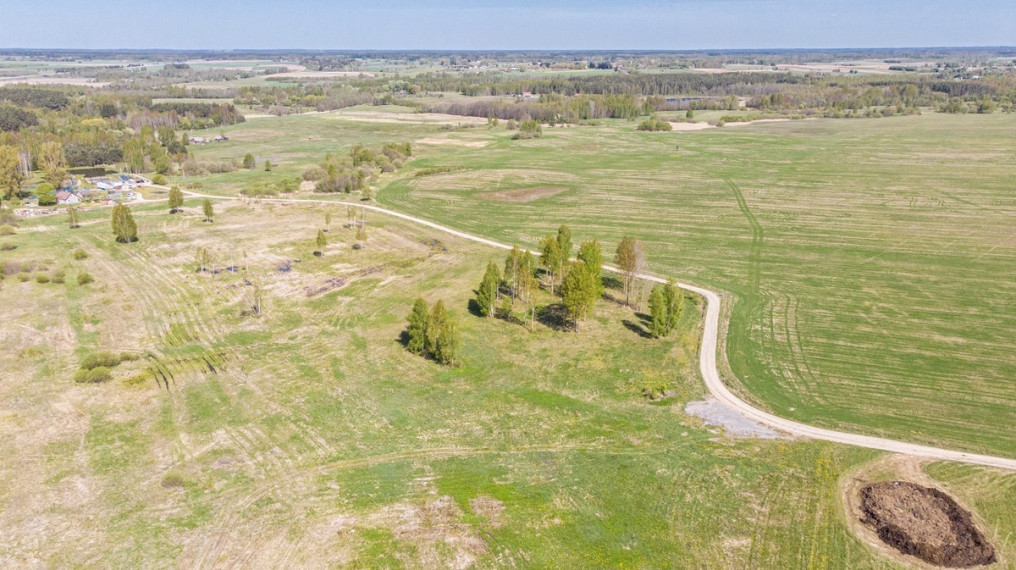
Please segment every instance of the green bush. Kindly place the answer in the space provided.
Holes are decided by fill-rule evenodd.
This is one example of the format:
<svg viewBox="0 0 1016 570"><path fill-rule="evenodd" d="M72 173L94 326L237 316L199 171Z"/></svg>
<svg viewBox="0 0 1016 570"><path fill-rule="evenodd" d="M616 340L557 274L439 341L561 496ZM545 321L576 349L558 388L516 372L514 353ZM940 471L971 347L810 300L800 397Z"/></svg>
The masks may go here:
<svg viewBox="0 0 1016 570"><path fill-rule="evenodd" d="M637 130L644 131L672 131L672 125L668 122L655 117L652 117L642 122L638 125Z"/></svg>
<svg viewBox="0 0 1016 570"><path fill-rule="evenodd" d="M73 258L76 260L83 260L87 258L88 258L88 254L82 249L76 249L73 254Z"/></svg>
<svg viewBox="0 0 1016 570"><path fill-rule="evenodd" d="M94 278L86 271L80 271L77 276L77 285L85 285L94 282Z"/></svg>
<svg viewBox="0 0 1016 570"><path fill-rule="evenodd" d="M25 273L19 273L18 276L19 281L24 282L26 282L30 280L30 275Z"/></svg>
<svg viewBox="0 0 1016 570"><path fill-rule="evenodd" d="M145 384L149 378L149 375L144 373L138 373L127 377L129 378L124 379L123 384L129 387L134 387L141 386Z"/></svg>
<svg viewBox="0 0 1016 570"><path fill-rule="evenodd" d="M45 284L50 282L50 277L47 275L41 273L36 275L35 279L37 283L41 284Z"/></svg>
<svg viewBox="0 0 1016 570"><path fill-rule="evenodd" d="M161 174L155 174L151 180L153 184L158 185L164 185L168 182L165 176Z"/></svg>
<svg viewBox="0 0 1016 570"><path fill-rule="evenodd" d="M0 236L8 236L16 234L14 227L10 225L0 225Z"/></svg>
<svg viewBox="0 0 1016 570"><path fill-rule="evenodd" d="M183 476L176 472L169 472L163 478L161 484L164 488L182 488L185 486L186 482Z"/></svg>
<svg viewBox="0 0 1016 570"><path fill-rule="evenodd" d="M542 137L542 126L537 120L527 120L522 122L519 128L519 132L512 137L515 140L538 138Z"/></svg>
<svg viewBox="0 0 1016 570"><path fill-rule="evenodd" d="M0 250L5 251L11 251L16 250L18 246L15 244L7 243L3 243L5 244L0 245Z"/></svg>
<svg viewBox="0 0 1016 570"><path fill-rule="evenodd" d="M65 283L66 278L66 274L64 270L57 270L52 273L51 280L54 283L61 284Z"/></svg>
<svg viewBox="0 0 1016 570"><path fill-rule="evenodd" d="M81 364L81 369L93 369L99 367L111 368L117 366L122 360L121 356L109 351L100 351L88 355L83 358Z"/></svg>
<svg viewBox="0 0 1016 570"><path fill-rule="evenodd" d="M88 370L81 368L75 373L74 380L78 383L100 383L108 381L112 378L111 371L105 367L99 367Z"/></svg>

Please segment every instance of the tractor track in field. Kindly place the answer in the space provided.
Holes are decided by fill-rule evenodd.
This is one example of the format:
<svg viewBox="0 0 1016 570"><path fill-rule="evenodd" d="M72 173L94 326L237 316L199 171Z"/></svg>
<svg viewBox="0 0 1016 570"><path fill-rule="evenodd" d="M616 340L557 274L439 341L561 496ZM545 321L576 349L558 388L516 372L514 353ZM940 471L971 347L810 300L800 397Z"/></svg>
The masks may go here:
<svg viewBox="0 0 1016 570"><path fill-rule="evenodd" d="M706 312L699 358L701 375L712 396L746 418L791 435L936 460L952 461L1016 471L1016 459L957 451L884 438L844 432L812 426L783 418L756 408L733 393L720 379L716 357L719 346L719 324L721 297L715 291L684 283L678 283L679 288L701 295L706 301ZM510 250L513 246L464 232L404 213L374 205L340 202L332 200L265 198L257 200L267 203L300 203L337 206L346 205L404 220L471 241L504 250ZM746 215L752 227L752 252L757 244L761 248L762 232L749 209ZM188 196L221 200L235 200L235 197L210 195L184 191ZM667 279L647 274L639 274L638 278L655 283L666 283ZM746 204L742 207L743 197L735 185L731 185L740 209L745 212ZM617 267L604 265L605 270L618 273Z"/></svg>

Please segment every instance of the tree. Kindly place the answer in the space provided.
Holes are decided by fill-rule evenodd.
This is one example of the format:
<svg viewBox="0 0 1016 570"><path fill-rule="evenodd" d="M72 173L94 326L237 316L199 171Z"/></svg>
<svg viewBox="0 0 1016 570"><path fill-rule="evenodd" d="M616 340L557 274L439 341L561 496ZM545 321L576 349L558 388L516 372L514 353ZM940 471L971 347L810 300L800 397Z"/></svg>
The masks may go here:
<svg viewBox="0 0 1016 570"><path fill-rule="evenodd" d="M517 286L520 299L522 300L526 310L530 317L530 331L534 329L535 318L536 296L539 290L539 284L534 274L535 262L531 252L526 251L523 266L524 270L519 273Z"/></svg>
<svg viewBox="0 0 1016 570"><path fill-rule="evenodd" d="M359 241L367 241L367 234L365 221L362 218L358 226L356 235L355 239Z"/></svg>
<svg viewBox="0 0 1016 570"><path fill-rule="evenodd" d="M666 336L668 329L668 304L662 285L655 285L652 289L649 298L649 305L651 318L650 327L650 332L652 336L658 338Z"/></svg>
<svg viewBox="0 0 1016 570"><path fill-rule="evenodd" d="M498 291L501 280L501 275L496 264L491 260L488 265L482 281L477 292L477 301L481 313L486 316L493 317L495 313Z"/></svg>
<svg viewBox="0 0 1016 570"><path fill-rule="evenodd" d="M411 353L419 355L424 355L426 350L428 321L429 320L427 302L419 297L415 302L408 318L408 339L406 347Z"/></svg>
<svg viewBox="0 0 1016 570"><path fill-rule="evenodd" d="M35 192L38 199L38 206L44 206L54 205L57 203L56 192L55 188L51 184L43 182L36 187Z"/></svg>
<svg viewBox="0 0 1016 570"><path fill-rule="evenodd" d="M205 248L199 246L196 250L195 255L196 271L199 272L205 271L211 263L211 253Z"/></svg>
<svg viewBox="0 0 1016 570"><path fill-rule="evenodd" d="M183 204L183 196L182 192L178 187L174 186L169 190L168 203L170 210L170 214L174 214L180 211Z"/></svg>
<svg viewBox="0 0 1016 570"><path fill-rule="evenodd" d="M506 259L503 276L504 281L511 293L512 302L517 298L517 285L518 277L523 256L522 250L514 245Z"/></svg>
<svg viewBox="0 0 1016 570"><path fill-rule="evenodd" d="M561 250L558 242L552 234L547 234L541 241L541 263L546 268L550 281L550 285L551 293L554 293L556 281L562 267Z"/></svg>
<svg viewBox="0 0 1016 570"><path fill-rule="evenodd" d="M602 251L598 241L594 240L589 242L583 242L579 248L578 259L582 261L590 273L597 291L597 297L601 297L604 292L602 277L602 270L603 260Z"/></svg>
<svg viewBox="0 0 1016 570"><path fill-rule="evenodd" d="M256 165L256 161L254 155L251 153L247 153L244 157L242 162L243 168L248 169L254 169Z"/></svg>
<svg viewBox="0 0 1016 570"><path fill-rule="evenodd" d="M18 149L12 145L4 145L0 147L0 189L4 189L7 200L11 200L15 194L20 193L22 185L27 177L21 161Z"/></svg>
<svg viewBox="0 0 1016 570"><path fill-rule="evenodd" d="M329 210L328 212L326 212L324 217L326 229L329 228L332 221L332 214Z"/></svg>
<svg viewBox="0 0 1016 570"><path fill-rule="evenodd" d="M668 280L668 283L664 287L663 292L667 307L666 333L668 334L677 328L683 308L683 295L679 292L677 287L672 280Z"/></svg>
<svg viewBox="0 0 1016 570"><path fill-rule="evenodd" d="M202 204L203 212L205 217L204 221L209 223L213 222L214 212L213 205L210 199L206 198Z"/></svg>
<svg viewBox="0 0 1016 570"><path fill-rule="evenodd" d="M622 280L626 304L631 306L631 296L638 278L638 274L641 270L639 266L644 264L644 254L642 250L641 242L627 235L625 235L617 247L614 260L622 275Z"/></svg>
<svg viewBox="0 0 1016 570"><path fill-rule="evenodd" d="M55 188L60 188L66 175L66 161L62 144L56 141L50 141L42 144L40 148L40 153L38 159L38 163L44 174L44 180Z"/></svg>
<svg viewBox="0 0 1016 570"><path fill-rule="evenodd" d="M453 364L459 344L459 334L455 322L450 319L443 301L439 300L431 310L426 329L426 350L434 359L443 364Z"/></svg>
<svg viewBox="0 0 1016 570"><path fill-rule="evenodd" d="M264 170L269 173L272 169L272 165L269 159L266 159L264 163Z"/></svg>
<svg viewBox="0 0 1016 570"><path fill-rule="evenodd" d="M67 209L69 227L72 229L79 227L79 216L78 211L74 206L69 206Z"/></svg>
<svg viewBox="0 0 1016 570"><path fill-rule="evenodd" d="M111 217L111 225L117 242L126 243L137 241L137 226L133 218L131 210L125 204L117 204L113 209Z"/></svg>
<svg viewBox="0 0 1016 570"><path fill-rule="evenodd" d="M578 332L581 321L589 315L596 300L599 296L597 287L592 272L581 260L569 264L566 275L561 286L562 298L567 312L574 324L574 330Z"/></svg>
<svg viewBox="0 0 1016 570"><path fill-rule="evenodd" d="M572 236L570 228L563 224L558 228L557 240L560 251L560 257L562 265L566 264L570 260L572 245Z"/></svg>
<svg viewBox="0 0 1016 570"><path fill-rule="evenodd" d="M318 249L319 254L327 245L327 239L323 231L319 229L316 238L315 242Z"/></svg>
<svg viewBox="0 0 1016 570"><path fill-rule="evenodd" d="M441 299L431 309L426 328L426 340L425 347L426 353L435 356L438 346L438 339L447 323L448 317L446 307Z"/></svg>

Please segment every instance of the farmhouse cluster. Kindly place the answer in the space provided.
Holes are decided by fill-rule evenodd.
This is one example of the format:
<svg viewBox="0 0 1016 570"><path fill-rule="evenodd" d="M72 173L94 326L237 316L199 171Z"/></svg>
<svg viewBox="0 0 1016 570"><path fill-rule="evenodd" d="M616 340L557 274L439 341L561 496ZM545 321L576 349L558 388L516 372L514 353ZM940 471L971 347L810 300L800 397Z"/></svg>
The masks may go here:
<svg viewBox="0 0 1016 570"><path fill-rule="evenodd" d="M71 177L65 181L63 187L55 193L55 204L45 202L40 205L40 196L32 189L31 194L24 203L24 207L13 210L15 215L26 218L37 217L62 212L64 207L85 204L112 205L118 203L142 200L142 195L138 189L141 185L150 183L147 179L136 175L114 174L97 177Z"/></svg>

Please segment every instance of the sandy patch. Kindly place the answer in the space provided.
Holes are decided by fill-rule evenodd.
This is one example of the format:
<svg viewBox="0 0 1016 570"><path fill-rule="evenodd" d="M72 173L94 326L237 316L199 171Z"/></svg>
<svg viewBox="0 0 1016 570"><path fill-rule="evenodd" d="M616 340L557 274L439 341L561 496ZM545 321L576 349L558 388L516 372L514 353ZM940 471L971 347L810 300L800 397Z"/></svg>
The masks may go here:
<svg viewBox="0 0 1016 570"><path fill-rule="evenodd" d="M489 192L477 194L477 196L486 199L495 201L517 203L525 203L534 201L544 197L554 195L563 192L567 188L557 187L532 187L518 189L493 192Z"/></svg>
<svg viewBox="0 0 1016 570"><path fill-rule="evenodd" d="M483 118L461 116L435 113L398 113L379 111L341 111L324 115L331 119L378 123L429 124L481 124L486 125L487 120Z"/></svg>
<svg viewBox="0 0 1016 570"><path fill-rule="evenodd" d="M792 119L782 118L772 118L770 119L760 119L752 121L746 122L735 122L725 123L724 127L730 127L745 126L755 124L763 123L784 122L790 121Z"/></svg>
<svg viewBox="0 0 1016 570"><path fill-rule="evenodd" d="M779 439L788 437L768 427L746 418L725 404L710 396L704 401L697 401L689 402L685 408L685 413L703 419L706 425L719 427L723 428L727 435L734 438L746 438Z"/></svg>
<svg viewBox="0 0 1016 570"><path fill-rule="evenodd" d="M273 74L270 77L303 78L325 78L364 77L372 78L376 75L370 72L350 71L293 71L281 73Z"/></svg>
<svg viewBox="0 0 1016 570"><path fill-rule="evenodd" d="M670 122L673 131L696 131L714 128L714 126L704 122L689 123L683 122Z"/></svg>
<svg viewBox="0 0 1016 570"><path fill-rule="evenodd" d="M15 77L0 78L0 85L20 84L37 85L67 85L84 86L100 88L110 84L107 82L94 82L91 78L75 77L66 77L66 78L42 76L21 76Z"/></svg>
<svg viewBox="0 0 1016 570"><path fill-rule="evenodd" d="M468 141L459 139L443 138L436 138L432 137L423 139L417 141L418 144L439 145L458 146L474 148L480 148L485 147L488 143L484 141Z"/></svg>

